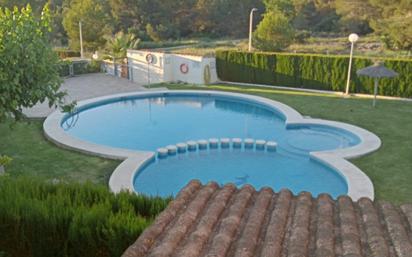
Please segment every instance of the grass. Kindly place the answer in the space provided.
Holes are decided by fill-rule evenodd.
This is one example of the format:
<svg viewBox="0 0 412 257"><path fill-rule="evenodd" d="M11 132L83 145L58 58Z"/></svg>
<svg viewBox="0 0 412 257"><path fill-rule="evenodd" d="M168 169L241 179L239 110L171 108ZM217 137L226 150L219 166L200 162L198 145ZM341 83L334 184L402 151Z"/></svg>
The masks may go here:
<svg viewBox="0 0 412 257"><path fill-rule="evenodd" d="M176 90L183 89L218 90L245 93L261 96L282 102L294 108L302 114L317 118L339 121L357 125L374 133L379 136L383 143L382 147L377 152L351 161L367 174L371 179L375 187L375 192L377 200L387 200L397 204L411 201L412 185L412 139L411 135L412 127L412 102L388 100L378 100L377 107L373 108L371 99L357 98L343 98L339 96L293 91L251 87L222 85L212 85L204 87L185 85L170 85L165 84L161 86Z"/></svg>
<svg viewBox="0 0 412 257"><path fill-rule="evenodd" d="M12 176L33 176L42 178L46 180L51 180L56 179L64 181L75 181L82 182L89 181L96 183L107 185L110 175L120 162L90 156L62 149L47 141L43 136L42 121L31 121L30 123L26 122L19 122L14 124L7 122L0 124L0 153L5 154L13 158L12 163L6 167L6 171Z"/></svg>

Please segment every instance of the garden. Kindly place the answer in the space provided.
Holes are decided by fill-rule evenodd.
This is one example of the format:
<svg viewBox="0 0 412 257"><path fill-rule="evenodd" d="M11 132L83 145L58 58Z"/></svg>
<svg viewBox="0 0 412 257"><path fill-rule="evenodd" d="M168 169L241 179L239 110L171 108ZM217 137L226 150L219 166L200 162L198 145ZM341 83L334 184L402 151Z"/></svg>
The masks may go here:
<svg viewBox="0 0 412 257"><path fill-rule="evenodd" d="M125 58L126 48L167 48L172 52L216 56L219 77L236 84L197 85L169 83L154 85L150 88L165 87L171 90L210 90L236 92L260 96L284 103L306 116L349 123L366 129L376 134L384 142L377 152L350 161L367 174L374 183L376 199L401 204L411 202L412 182L412 101L410 45L410 33L394 34L390 23L404 14L404 1L381 15L359 19L351 17L352 9L339 0L332 6L320 1L313 1L300 5L295 1L240 1L248 7L257 5L266 12L255 21L261 21L253 38L260 52L245 53L246 40L236 38L244 36L248 22L244 10L239 7L237 0L226 6L199 0L196 5L182 1L158 2L159 9L156 15L149 11L151 7L139 0L137 6L129 6L128 1L83 1L73 0L64 8L58 4L49 6L33 2L34 6L20 9L0 8L0 221L0 257L35 256L120 256L167 205L173 199L141 195L130 192L112 193L107 186L111 173L121 162L63 149L47 140L42 127L44 120L30 120L25 117L22 109L34 107L40 101L68 112L72 111L77 102L65 103L67 94L59 90L62 80L69 75L72 58L80 57L80 47L77 40L79 15L84 15L84 41L88 57L96 50L103 50L108 58ZM400 76L393 80L384 80L385 86L380 89L380 95L407 98L402 100L379 99L377 107L373 107L370 99L356 96L344 97L338 95L274 88L269 85L338 91L342 91L348 57L332 55L345 53L346 43L339 34L351 30L364 35L366 48L379 43L374 51L363 51L364 55L379 56L386 55L385 64L399 72ZM352 92L368 94L372 92L370 79L355 76L351 85ZM75 74L100 72L100 60L75 65ZM359 10L365 15L373 8L387 9L382 1L369 1ZM166 10L193 14L197 21L192 28L186 24L193 16L178 16L173 13L161 19ZM354 60L355 69L372 64L372 59L359 57ZM236 82L265 84L270 87L240 86ZM275 31L269 29L274 24L284 24L283 29ZM336 47L332 52L323 47L331 42ZM218 12L231 10L230 19ZM14 6L15 1L5 1L2 6ZM149 13L147 17L139 15L141 10ZM231 39L225 39L222 35L229 35ZM221 17L231 21L226 24ZM401 28L409 28L403 22ZM125 15L125 9L132 14ZM308 12L319 14L310 16Z"/></svg>

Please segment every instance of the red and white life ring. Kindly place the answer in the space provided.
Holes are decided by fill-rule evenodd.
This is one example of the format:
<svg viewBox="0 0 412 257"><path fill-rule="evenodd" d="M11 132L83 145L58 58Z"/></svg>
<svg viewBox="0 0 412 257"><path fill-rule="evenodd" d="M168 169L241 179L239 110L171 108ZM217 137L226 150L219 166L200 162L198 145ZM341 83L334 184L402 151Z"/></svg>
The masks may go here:
<svg viewBox="0 0 412 257"><path fill-rule="evenodd" d="M189 72L189 66L185 63L184 63L180 65L180 69L181 73L186 74Z"/></svg>
<svg viewBox="0 0 412 257"><path fill-rule="evenodd" d="M149 64L153 63L154 59L154 56L153 55L149 53L150 54L147 54L145 58L148 64L149 62Z"/></svg>

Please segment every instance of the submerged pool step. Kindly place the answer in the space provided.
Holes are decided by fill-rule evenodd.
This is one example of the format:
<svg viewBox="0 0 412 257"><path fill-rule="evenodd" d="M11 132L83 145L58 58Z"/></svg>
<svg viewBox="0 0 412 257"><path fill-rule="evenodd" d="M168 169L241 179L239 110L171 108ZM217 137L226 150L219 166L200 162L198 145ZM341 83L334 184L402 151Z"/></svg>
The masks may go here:
<svg viewBox="0 0 412 257"><path fill-rule="evenodd" d="M275 152L277 148L277 143L273 141L255 140L251 138L247 138L243 140L240 138L231 138L233 139L225 138L221 138L220 140L216 138L211 138L208 140L203 139L195 141L194 140L188 141L185 143L179 143L175 145L169 145L165 147L157 149L157 156L160 158L164 158L170 155L174 155L184 153L187 151L197 151L195 150L203 151L208 149L215 149L219 148L224 149L229 148L231 145L233 149L239 149L243 147L247 150L255 149L258 151L262 151L266 150L269 152Z"/></svg>

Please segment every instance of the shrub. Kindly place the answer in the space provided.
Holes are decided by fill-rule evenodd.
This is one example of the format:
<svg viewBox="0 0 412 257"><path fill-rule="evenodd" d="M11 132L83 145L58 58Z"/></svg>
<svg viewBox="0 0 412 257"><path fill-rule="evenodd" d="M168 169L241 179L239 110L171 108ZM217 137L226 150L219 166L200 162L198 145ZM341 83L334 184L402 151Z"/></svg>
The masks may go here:
<svg viewBox="0 0 412 257"><path fill-rule="evenodd" d="M13 179L9 177L1 177L0 182L0 251L6 256L31 256L35 257L68 256L120 256L125 249L136 240L139 235L152 221L156 215L164 209L170 199L142 196L124 192L116 195L112 193L104 186L99 186L88 183L83 185L79 184L49 183L27 178L21 178Z"/></svg>
<svg viewBox="0 0 412 257"><path fill-rule="evenodd" d="M10 157L6 155L0 155L0 166L5 166L9 165L12 161L13 159Z"/></svg>
<svg viewBox="0 0 412 257"><path fill-rule="evenodd" d="M345 56L318 55L302 54L274 53L254 53L224 50L226 51L216 51L216 56L217 72L220 79L226 81L252 83L301 88L326 90L343 91L346 84L347 72L349 57ZM412 97L412 60L384 59L386 67L398 72L399 76L392 79L381 79L381 86L378 91L380 95L403 97ZM353 63L351 77L350 92L355 93L362 93L373 94L373 80L370 78L357 76L356 71L360 69L373 64L373 60L368 58L354 58Z"/></svg>
<svg viewBox="0 0 412 257"><path fill-rule="evenodd" d="M64 59L74 57L80 57L80 53L81 52L72 50L64 49L54 49L54 52L58 55L60 59Z"/></svg>
<svg viewBox="0 0 412 257"><path fill-rule="evenodd" d="M101 63L103 63L101 61L93 60L89 62L89 61L74 62L67 60L63 61L61 61L59 65L60 65L59 73L61 77L66 77L70 75L70 65L73 64L73 69L74 75L77 75L91 73L95 73L100 72Z"/></svg>

